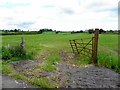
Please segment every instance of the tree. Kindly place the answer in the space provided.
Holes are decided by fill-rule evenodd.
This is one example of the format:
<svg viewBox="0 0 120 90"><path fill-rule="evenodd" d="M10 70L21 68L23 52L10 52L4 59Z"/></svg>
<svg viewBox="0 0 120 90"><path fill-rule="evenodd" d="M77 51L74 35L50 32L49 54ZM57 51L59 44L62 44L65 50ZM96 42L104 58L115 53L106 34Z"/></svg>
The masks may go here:
<svg viewBox="0 0 120 90"><path fill-rule="evenodd" d="M18 32L21 32L21 29L18 29Z"/></svg>
<svg viewBox="0 0 120 90"><path fill-rule="evenodd" d="M92 29L90 29L88 30L89 34L95 33L94 32L94 30Z"/></svg>
<svg viewBox="0 0 120 90"><path fill-rule="evenodd" d="M75 33L74 30L70 33L73 34Z"/></svg>
<svg viewBox="0 0 120 90"><path fill-rule="evenodd" d="M83 33L83 30L80 30L80 33Z"/></svg>
<svg viewBox="0 0 120 90"><path fill-rule="evenodd" d="M99 32L99 34L103 33L107 32L102 29L100 29Z"/></svg>
<svg viewBox="0 0 120 90"><path fill-rule="evenodd" d="M56 34L60 33L58 32L60 31L56 31Z"/></svg>
<svg viewBox="0 0 120 90"><path fill-rule="evenodd" d="M4 30L5 32L9 32L9 30Z"/></svg>
<svg viewBox="0 0 120 90"><path fill-rule="evenodd" d="M14 32L15 31L11 29L10 32Z"/></svg>
<svg viewBox="0 0 120 90"><path fill-rule="evenodd" d="M14 29L14 32L18 32L18 30L16 29Z"/></svg>
<svg viewBox="0 0 120 90"><path fill-rule="evenodd" d="M43 30L41 29L37 32L40 34L44 33L43 32Z"/></svg>
<svg viewBox="0 0 120 90"><path fill-rule="evenodd" d="M111 30L108 32L112 33L115 31Z"/></svg>

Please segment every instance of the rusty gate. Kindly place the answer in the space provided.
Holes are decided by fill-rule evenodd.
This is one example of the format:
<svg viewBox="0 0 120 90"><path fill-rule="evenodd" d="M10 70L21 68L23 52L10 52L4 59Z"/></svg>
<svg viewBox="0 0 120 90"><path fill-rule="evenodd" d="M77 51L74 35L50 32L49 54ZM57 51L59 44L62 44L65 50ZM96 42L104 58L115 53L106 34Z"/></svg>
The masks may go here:
<svg viewBox="0 0 120 90"><path fill-rule="evenodd" d="M98 43L98 39L99 29L95 29L95 32L93 37L92 38L88 38L78 39L70 40L70 43L73 53L77 54L81 54L86 56L92 58L94 64L96 65L97 63L97 53Z"/></svg>

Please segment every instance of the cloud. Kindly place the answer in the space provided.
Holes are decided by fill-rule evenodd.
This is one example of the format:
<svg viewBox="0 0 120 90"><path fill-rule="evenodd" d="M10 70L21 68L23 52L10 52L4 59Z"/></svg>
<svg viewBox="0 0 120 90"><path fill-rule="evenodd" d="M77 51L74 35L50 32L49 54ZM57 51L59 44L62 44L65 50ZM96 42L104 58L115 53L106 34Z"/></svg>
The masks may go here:
<svg viewBox="0 0 120 90"><path fill-rule="evenodd" d="M58 30L78 30L82 29L84 30L88 28L97 28L95 27L106 29L117 29L118 25L117 27L118 14L117 16L118 10L118 0L99 0L101 1L95 0L64 0L66 1L62 0L0 0L0 24L2 29L7 29L12 28L10 29L19 28L26 30L38 30L41 28L52 28Z"/></svg>
<svg viewBox="0 0 120 90"><path fill-rule="evenodd" d="M31 4L29 3L14 3L10 2L6 2L2 4L0 4L1 9L2 8L9 8L22 7L29 6Z"/></svg>
<svg viewBox="0 0 120 90"><path fill-rule="evenodd" d="M33 26L34 22L24 22L16 24L18 27L23 28L29 28L32 24Z"/></svg>
<svg viewBox="0 0 120 90"><path fill-rule="evenodd" d="M74 11L73 10L68 8L64 8L63 10L62 8L63 13L71 15L72 14L74 14Z"/></svg>
<svg viewBox="0 0 120 90"><path fill-rule="evenodd" d="M44 5L43 8L54 8L56 6L52 5Z"/></svg>

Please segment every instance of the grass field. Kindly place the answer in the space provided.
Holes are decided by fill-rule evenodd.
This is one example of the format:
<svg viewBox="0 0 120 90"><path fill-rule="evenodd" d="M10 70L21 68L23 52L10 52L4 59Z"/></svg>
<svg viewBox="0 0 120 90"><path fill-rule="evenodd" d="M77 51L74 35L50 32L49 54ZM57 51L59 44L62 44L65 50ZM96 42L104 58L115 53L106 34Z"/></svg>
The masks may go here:
<svg viewBox="0 0 120 90"><path fill-rule="evenodd" d="M19 45L21 41L21 37L23 37L25 39L25 43L27 51L28 52L32 53L34 55L34 59L44 59L49 61L53 61L53 62L57 60L57 61L61 60L60 53L61 52L71 53L72 51L70 45L69 40L73 39L90 38L94 35L93 34L83 33L79 34L61 33L57 34L50 32L52 33L47 33L32 35L12 35L2 36L2 46L8 46L6 45L10 44L10 46ZM100 34L99 37L98 54L98 63L100 66L104 66L115 70L119 72L120 71L120 67L118 61L118 35L106 34ZM77 58L77 64L87 64L86 60L83 59L85 58Z"/></svg>

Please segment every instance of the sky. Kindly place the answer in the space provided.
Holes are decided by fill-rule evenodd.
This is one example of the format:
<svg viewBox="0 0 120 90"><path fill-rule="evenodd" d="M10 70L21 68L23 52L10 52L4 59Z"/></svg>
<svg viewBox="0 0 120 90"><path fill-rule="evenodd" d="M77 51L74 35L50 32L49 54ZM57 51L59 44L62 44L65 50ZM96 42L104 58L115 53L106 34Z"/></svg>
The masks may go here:
<svg viewBox="0 0 120 90"><path fill-rule="evenodd" d="M63 31L73 31L91 29L97 28L101 28L105 30L111 30L109 29L116 30L118 29L118 4L119 0L0 0L0 29L19 29L33 31L38 31L39 29L46 28L50 28L54 30Z"/></svg>

